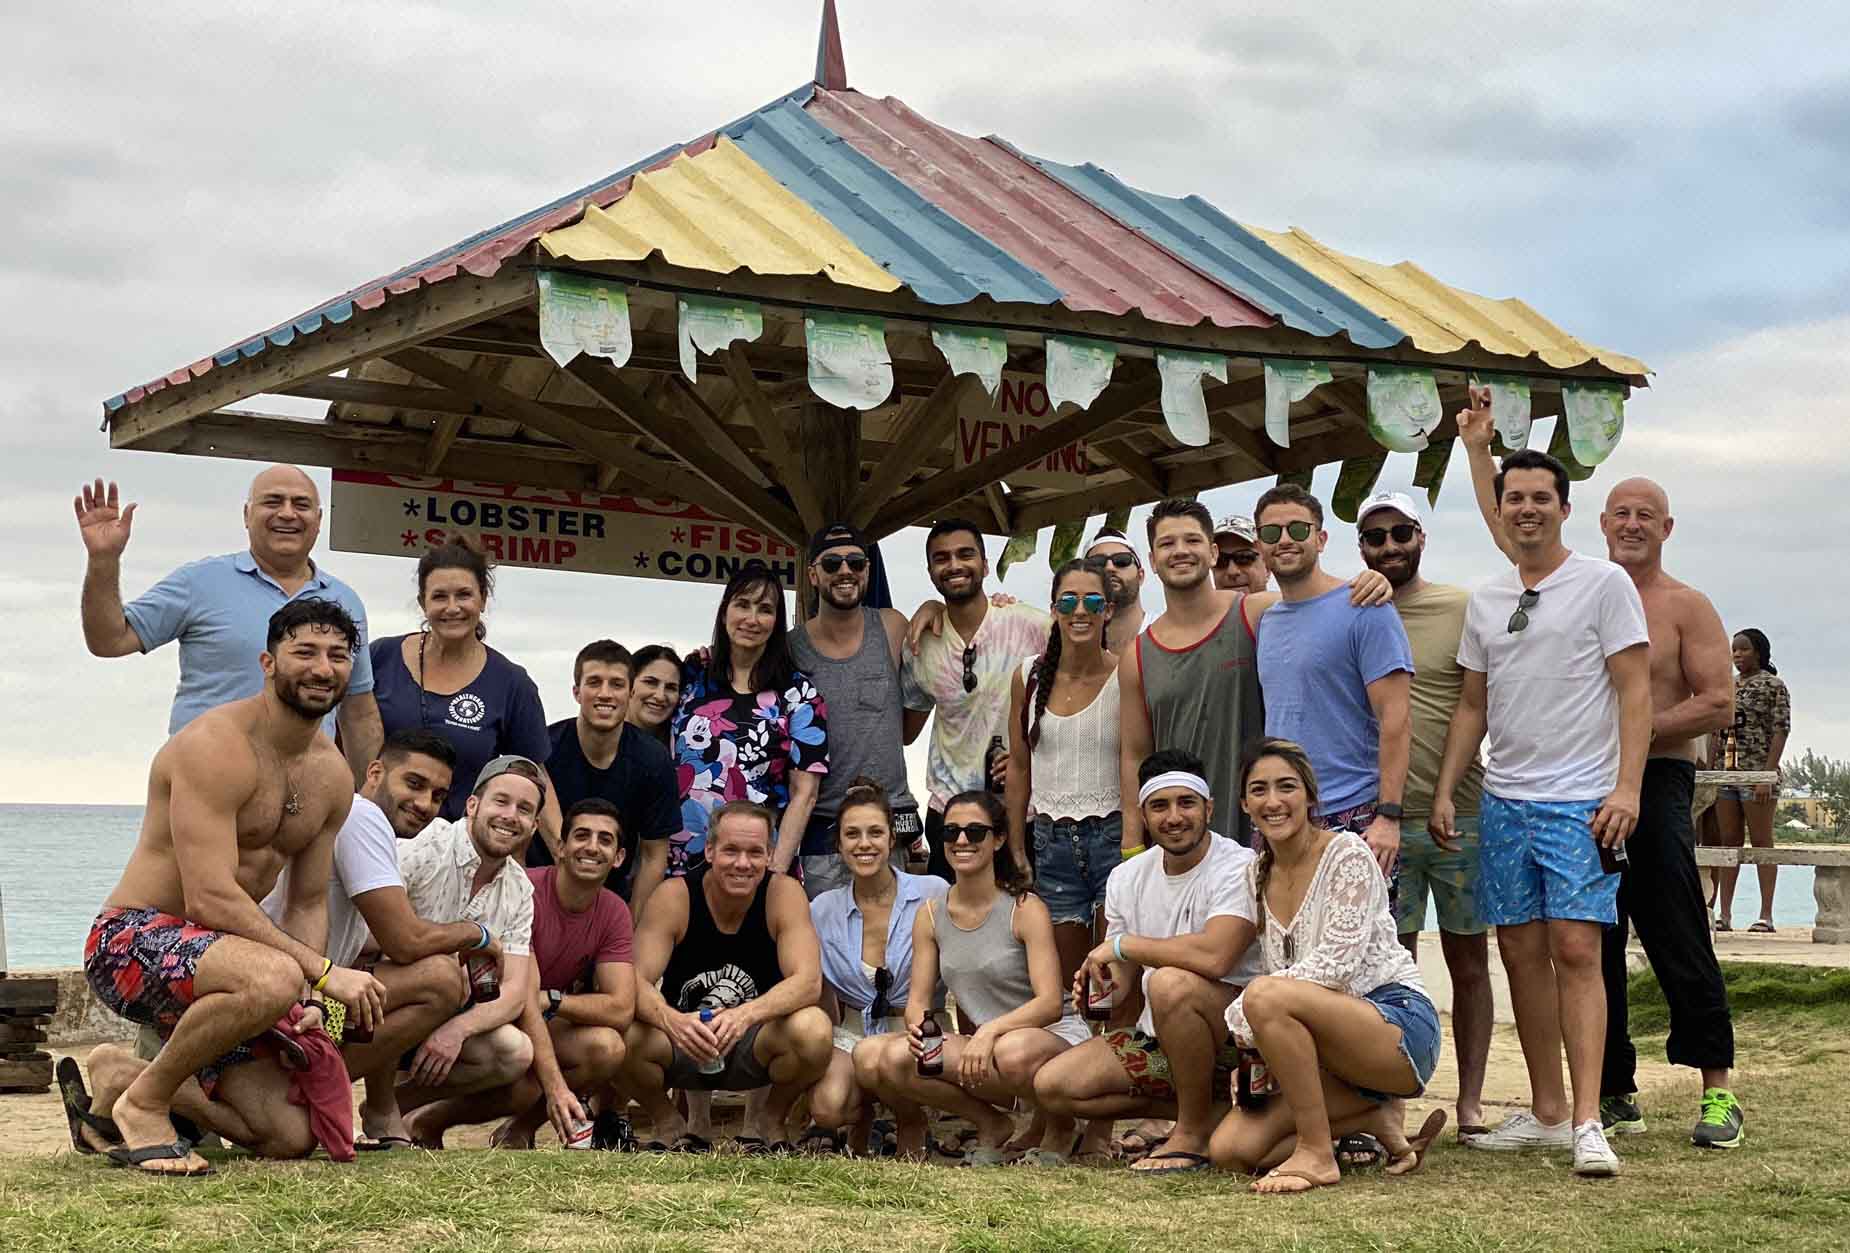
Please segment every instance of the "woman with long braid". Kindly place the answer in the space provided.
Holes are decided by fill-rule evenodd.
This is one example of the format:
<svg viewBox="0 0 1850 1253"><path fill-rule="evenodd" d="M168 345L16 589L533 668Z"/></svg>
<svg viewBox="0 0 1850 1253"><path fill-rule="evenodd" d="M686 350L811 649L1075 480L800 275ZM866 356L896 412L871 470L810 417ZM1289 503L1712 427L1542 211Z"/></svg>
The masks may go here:
<svg viewBox="0 0 1850 1253"><path fill-rule="evenodd" d="M1102 931L1106 880L1120 862L1119 696L1116 658L1104 645L1113 610L1104 560L1088 558L1068 561L1055 572L1052 591L1053 625L1041 656L1027 660L1012 681L1007 802L1010 847L1023 865L1027 837L1031 832L1036 889L1050 911L1065 987Z"/></svg>

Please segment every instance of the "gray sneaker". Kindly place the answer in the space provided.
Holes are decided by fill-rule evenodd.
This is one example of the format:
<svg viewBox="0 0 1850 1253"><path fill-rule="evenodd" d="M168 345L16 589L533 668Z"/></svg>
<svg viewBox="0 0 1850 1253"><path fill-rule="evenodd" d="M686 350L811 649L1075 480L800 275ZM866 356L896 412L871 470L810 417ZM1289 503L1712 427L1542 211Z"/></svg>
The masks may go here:
<svg viewBox="0 0 1850 1253"><path fill-rule="evenodd" d="M1608 1144L1603 1130L1598 1120L1587 1120L1573 1129L1573 1169L1576 1174L1585 1177L1613 1177L1620 1173L1620 1160Z"/></svg>
<svg viewBox="0 0 1850 1253"><path fill-rule="evenodd" d="M1499 1125L1487 1132L1462 1139L1463 1145L1473 1149L1502 1152L1541 1149L1568 1149L1574 1145L1574 1133L1569 1121L1552 1124L1541 1123L1530 1111L1518 1111L1507 1116Z"/></svg>

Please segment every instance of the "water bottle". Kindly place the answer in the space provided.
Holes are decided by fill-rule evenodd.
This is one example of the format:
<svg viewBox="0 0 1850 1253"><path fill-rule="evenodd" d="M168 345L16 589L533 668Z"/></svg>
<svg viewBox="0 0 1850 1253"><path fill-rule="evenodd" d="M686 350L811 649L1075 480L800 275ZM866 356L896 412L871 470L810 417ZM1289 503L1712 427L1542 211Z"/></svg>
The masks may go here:
<svg viewBox="0 0 1850 1253"><path fill-rule="evenodd" d="M699 1073L710 1075L722 1074L726 1068L726 1059L722 1056L715 1056L714 1058L701 1062L698 1067ZM699 1011L699 1019L703 1025L710 1025L715 1016L715 1012L711 1006L703 1005Z"/></svg>

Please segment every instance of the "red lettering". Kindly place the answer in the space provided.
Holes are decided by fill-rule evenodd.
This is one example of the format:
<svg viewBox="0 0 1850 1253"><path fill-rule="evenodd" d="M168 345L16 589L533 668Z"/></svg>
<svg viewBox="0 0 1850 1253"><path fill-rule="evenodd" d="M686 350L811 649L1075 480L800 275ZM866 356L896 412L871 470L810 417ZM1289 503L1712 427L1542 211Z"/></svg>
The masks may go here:
<svg viewBox="0 0 1850 1253"><path fill-rule="evenodd" d="M1030 416L1039 417L1046 415L1049 409L1047 392L1043 383L1037 380L1030 383L1025 390L1024 409Z"/></svg>
<svg viewBox="0 0 1850 1253"><path fill-rule="evenodd" d="M574 556L577 550L577 544L567 541L557 541L554 546L554 564L564 564Z"/></svg>
<svg viewBox="0 0 1850 1253"><path fill-rule="evenodd" d="M962 463L967 465L975 462L978 458L978 443L981 433L981 425L961 416L958 420L958 439L962 454Z"/></svg>
<svg viewBox="0 0 1850 1253"><path fill-rule="evenodd" d="M1003 413L1022 412L1022 387L1019 380L1010 379L1005 376L999 389L998 410Z"/></svg>
<svg viewBox="0 0 1850 1253"><path fill-rule="evenodd" d="M691 548L700 549L704 547L712 540L715 530L713 526L703 523L694 523L689 529Z"/></svg>

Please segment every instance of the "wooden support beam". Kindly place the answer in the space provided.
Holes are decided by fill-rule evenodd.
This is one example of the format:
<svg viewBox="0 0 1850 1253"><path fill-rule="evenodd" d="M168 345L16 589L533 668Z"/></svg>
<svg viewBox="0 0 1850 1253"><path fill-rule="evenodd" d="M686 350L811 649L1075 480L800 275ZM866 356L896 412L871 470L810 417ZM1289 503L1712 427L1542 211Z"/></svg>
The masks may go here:
<svg viewBox="0 0 1850 1253"><path fill-rule="evenodd" d="M983 497L999 529L999 533L1006 535L1013 535L1011 523L1012 515L1011 501L999 482L992 482L984 486Z"/></svg>
<svg viewBox="0 0 1850 1253"><path fill-rule="evenodd" d="M667 393L680 401L683 410L697 437L707 442L716 453L730 462L754 484L762 488L770 488L771 482L759 464L735 439L725 425L722 415L716 412L703 395L680 374L665 376Z"/></svg>
<svg viewBox="0 0 1850 1253"><path fill-rule="evenodd" d="M1119 468L1160 498L1168 494L1165 470L1132 446L1128 437L1093 446L1110 458Z"/></svg>
<svg viewBox="0 0 1850 1253"><path fill-rule="evenodd" d="M1261 470L1270 472L1275 470L1278 449L1263 437L1245 427L1231 411L1223 410L1209 412L1209 423L1214 434L1252 462Z"/></svg>
<svg viewBox="0 0 1850 1253"><path fill-rule="evenodd" d="M861 415L857 411L830 406L818 400L808 403L801 412L800 424L801 454L804 472L816 490L822 510L822 519L817 528L830 522L849 518L852 500L860 484L860 443Z"/></svg>
<svg viewBox="0 0 1850 1253"><path fill-rule="evenodd" d="M797 452L791 447L785 427L766 396L741 345L735 342L720 354L720 360L760 439L776 474L795 504L803 526L810 532L821 528L825 521L822 502L813 485L806 477Z"/></svg>
<svg viewBox="0 0 1850 1253"><path fill-rule="evenodd" d="M876 464L868 481L857 494L851 506L855 525L865 528L888 501L891 494L920 464L926 453L946 441L947 435L954 436L956 406L971 376L952 374L948 370L931 395L915 412L911 421L894 439L891 450Z"/></svg>
<svg viewBox="0 0 1850 1253"><path fill-rule="evenodd" d="M424 462L427 473L435 474L464 426L466 415L447 414L440 417L432 430L426 450ZM508 363L504 360L489 358L478 358L469 366L471 372L487 382L496 383L506 372Z"/></svg>

